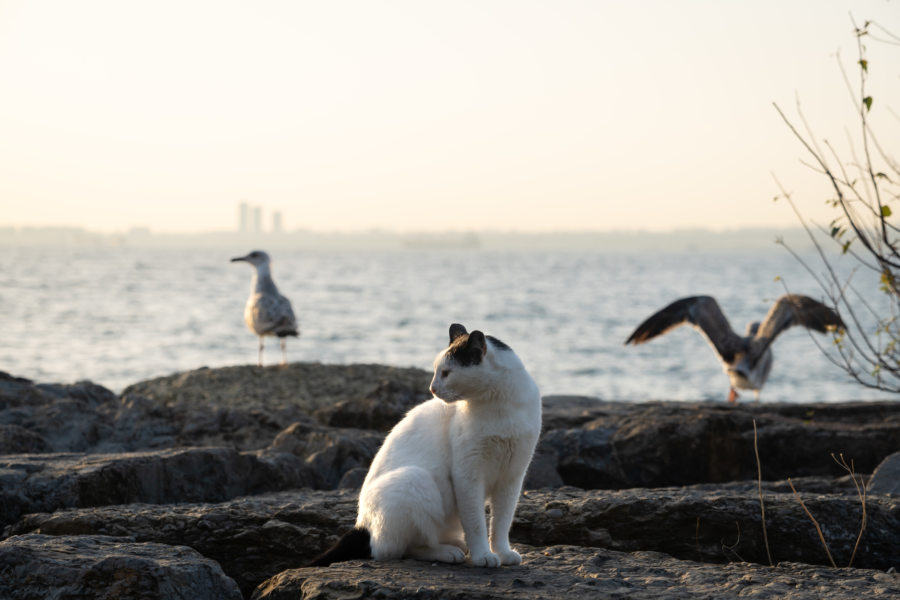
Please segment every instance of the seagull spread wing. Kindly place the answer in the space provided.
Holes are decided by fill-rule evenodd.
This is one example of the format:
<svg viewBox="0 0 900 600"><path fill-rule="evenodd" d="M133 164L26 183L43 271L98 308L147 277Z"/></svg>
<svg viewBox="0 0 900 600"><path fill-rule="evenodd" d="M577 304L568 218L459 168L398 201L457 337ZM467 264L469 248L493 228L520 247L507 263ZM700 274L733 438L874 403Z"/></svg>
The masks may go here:
<svg viewBox="0 0 900 600"><path fill-rule="evenodd" d="M691 324L705 336L724 362L729 363L733 361L735 355L744 350L744 339L734 332L715 299L709 296L693 296L677 300L646 319L629 337L626 343L640 344L665 333L674 328L686 323Z"/></svg>
<svg viewBox="0 0 900 600"><path fill-rule="evenodd" d="M838 313L830 307L818 301L806 296L794 294L786 294L777 299L760 325L754 339L752 353L758 357L770 346L781 332L795 325L801 325L809 329L824 333L831 328L846 328Z"/></svg>

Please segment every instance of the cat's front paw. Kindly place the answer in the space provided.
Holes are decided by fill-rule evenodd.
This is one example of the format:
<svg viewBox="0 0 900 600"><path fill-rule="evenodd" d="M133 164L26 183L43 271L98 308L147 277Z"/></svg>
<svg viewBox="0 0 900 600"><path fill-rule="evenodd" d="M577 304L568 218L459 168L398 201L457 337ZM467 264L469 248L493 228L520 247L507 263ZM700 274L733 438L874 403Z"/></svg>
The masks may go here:
<svg viewBox="0 0 900 600"><path fill-rule="evenodd" d="M443 562L455 564L465 562L465 551L454 545L443 545L441 548L441 556L435 559Z"/></svg>
<svg viewBox="0 0 900 600"><path fill-rule="evenodd" d="M501 564L501 558L495 553L489 551L477 554L470 555L470 561L472 565L480 567L499 567Z"/></svg>
<svg viewBox="0 0 900 600"><path fill-rule="evenodd" d="M522 563L522 558L520 554L516 551L510 548L511 549L500 551L497 553L500 559L502 565L518 565Z"/></svg>

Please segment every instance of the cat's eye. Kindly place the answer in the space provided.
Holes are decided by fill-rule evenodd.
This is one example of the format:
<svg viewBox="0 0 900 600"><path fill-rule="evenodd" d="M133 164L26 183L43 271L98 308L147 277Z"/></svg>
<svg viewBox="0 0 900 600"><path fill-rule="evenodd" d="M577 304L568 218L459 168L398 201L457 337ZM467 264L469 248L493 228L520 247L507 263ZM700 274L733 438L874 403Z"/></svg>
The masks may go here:
<svg viewBox="0 0 900 600"><path fill-rule="evenodd" d="M441 371L441 378L445 378L449 375L450 371L449 369L445 369Z"/></svg>

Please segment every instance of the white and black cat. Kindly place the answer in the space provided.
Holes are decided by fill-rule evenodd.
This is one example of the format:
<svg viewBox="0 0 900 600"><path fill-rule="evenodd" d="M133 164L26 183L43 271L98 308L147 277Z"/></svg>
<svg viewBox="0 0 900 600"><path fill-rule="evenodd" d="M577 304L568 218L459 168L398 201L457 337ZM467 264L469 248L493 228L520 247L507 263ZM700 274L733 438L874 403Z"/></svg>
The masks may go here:
<svg viewBox="0 0 900 600"><path fill-rule="evenodd" d="M392 430L374 458L360 493L356 526L332 548L313 561L310 566L321 566L353 558L394 559L404 557L452 563L464 562L467 550L471 564L491 567L521 563L521 556L510 546L508 536L524 477L541 430L541 400L538 388L516 354L506 344L477 330L470 333L460 324L450 326L450 345L435 358L434 375L430 388L435 397L413 408ZM486 524L485 503L490 506L490 525Z"/></svg>

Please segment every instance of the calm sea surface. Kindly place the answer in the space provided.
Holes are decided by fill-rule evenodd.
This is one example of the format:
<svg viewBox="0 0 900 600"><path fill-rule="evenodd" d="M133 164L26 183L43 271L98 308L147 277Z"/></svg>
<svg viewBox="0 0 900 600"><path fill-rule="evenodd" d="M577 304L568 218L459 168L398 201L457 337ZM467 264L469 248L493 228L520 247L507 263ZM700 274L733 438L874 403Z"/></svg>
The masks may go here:
<svg viewBox="0 0 900 600"><path fill-rule="evenodd" d="M622 345L635 326L650 314L678 297L702 293L716 296L737 331L743 332L747 321L761 318L786 284L793 290L821 298L821 291L800 264L783 250L729 253L496 252L434 249L363 252L273 252L273 274L281 292L290 298L301 324L302 337L288 340L288 360L330 363L372 362L430 369L434 355L446 345L448 324L456 321L496 336L515 348L545 394L573 393L613 400L724 400L729 382L707 343L694 329L683 327L640 347ZM0 370L42 382L72 382L86 378L117 391L135 381L205 366L256 364L257 341L242 322L243 306L249 291L251 267L228 260L249 250L101 248L80 249L7 248L0 252ZM774 346L776 361L762 396L763 400L801 402L890 398L852 383L824 357L805 330L795 327L781 336ZM281 360L277 341L267 341L266 364ZM874 281L866 288L857 277L857 285L878 300ZM816 336L826 348L831 339Z"/></svg>

